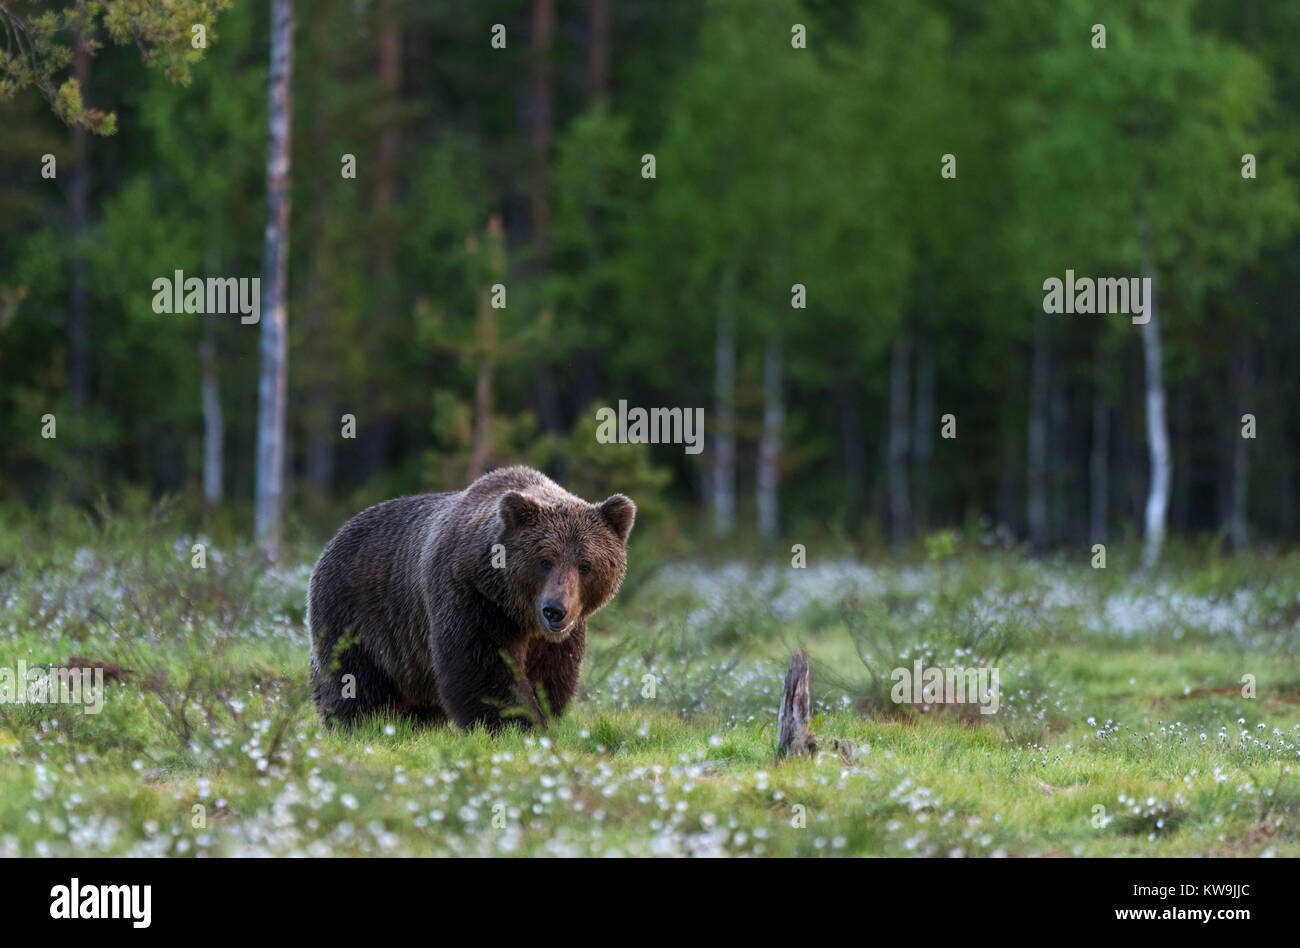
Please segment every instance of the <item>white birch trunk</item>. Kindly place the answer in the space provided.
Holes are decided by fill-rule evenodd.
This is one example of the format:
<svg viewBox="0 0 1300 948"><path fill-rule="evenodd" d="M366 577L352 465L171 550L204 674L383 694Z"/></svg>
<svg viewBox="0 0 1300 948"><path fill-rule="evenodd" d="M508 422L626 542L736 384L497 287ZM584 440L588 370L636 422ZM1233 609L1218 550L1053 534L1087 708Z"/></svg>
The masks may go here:
<svg viewBox="0 0 1300 948"><path fill-rule="evenodd" d="M290 210L289 174L290 170L292 46L293 20L292 0L272 0L270 73L268 87L268 140L266 162L267 210L261 283L261 350L255 496L255 536L264 554L273 561L278 560L281 539L285 448L285 419L287 395L287 328L286 283Z"/></svg>
<svg viewBox="0 0 1300 948"><path fill-rule="evenodd" d="M1151 278L1151 294L1148 303L1149 320L1141 327L1145 369L1146 426L1150 467L1150 478L1145 510L1146 538L1142 563L1149 568L1158 562L1164 539L1172 473L1172 463L1166 418L1165 395L1162 370L1162 351L1156 302L1154 269L1148 253L1142 276Z"/></svg>

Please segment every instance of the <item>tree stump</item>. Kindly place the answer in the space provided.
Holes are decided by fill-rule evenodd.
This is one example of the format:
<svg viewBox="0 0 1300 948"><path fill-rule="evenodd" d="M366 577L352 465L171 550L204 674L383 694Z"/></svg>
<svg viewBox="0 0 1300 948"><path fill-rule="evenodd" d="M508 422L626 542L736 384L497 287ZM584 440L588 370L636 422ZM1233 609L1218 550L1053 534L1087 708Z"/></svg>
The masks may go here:
<svg viewBox="0 0 1300 948"><path fill-rule="evenodd" d="M778 716L778 757L803 756L816 752L817 740L808 732L811 722L810 665L803 653L794 653L786 676Z"/></svg>

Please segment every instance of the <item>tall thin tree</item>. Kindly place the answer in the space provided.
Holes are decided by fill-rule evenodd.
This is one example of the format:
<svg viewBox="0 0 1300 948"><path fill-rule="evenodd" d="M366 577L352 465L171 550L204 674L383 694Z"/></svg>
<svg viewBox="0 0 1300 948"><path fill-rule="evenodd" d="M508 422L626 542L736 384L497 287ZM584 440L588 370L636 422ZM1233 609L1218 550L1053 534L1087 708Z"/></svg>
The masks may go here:
<svg viewBox="0 0 1300 948"><path fill-rule="evenodd" d="M291 97L293 14L292 0L272 0L270 73L268 87L268 140L266 158L267 210L261 283L261 356L255 497L255 535L264 554L274 562L279 557L281 538L285 448L285 421L287 394L287 322L286 289L290 210Z"/></svg>
<svg viewBox="0 0 1300 948"><path fill-rule="evenodd" d="M910 446L909 365L911 357L911 338L906 319L900 321L894 341L891 355L887 453L890 536L893 543L900 546L907 542L911 528L911 513L909 500L908 461Z"/></svg>
<svg viewBox="0 0 1300 948"><path fill-rule="evenodd" d="M735 472L735 451L736 323L734 309L736 279L734 267L729 266L723 275L716 324L714 389L715 395L715 428L712 477L712 503L714 514L714 532L718 535L727 535L734 528L736 503Z"/></svg>
<svg viewBox="0 0 1300 948"><path fill-rule="evenodd" d="M1172 460L1166 415L1162 347L1157 313L1155 269L1150 244L1149 224L1144 219L1142 223L1141 244L1143 259L1143 276L1150 279L1151 295L1148 301L1148 320L1141 328L1145 373L1146 424L1150 467L1149 485L1144 517L1145 523L1144 566L1151 567L1158 562L1164 540L1172 474Z"/></svg>
<svg viewBox="0 0 1300 948"><path fill-rule="evenodd" d="M556 21L555 0L532 0L531 43L532 62L529 92L529 131L531 160L529 198L534 254L535 275L543 282L550 268L551 206L550 157L553 135L553 75L552 50ZM534 366L534 377L539 417L543 428L552 434L562 430L561 410L550 354L544 351L539 353Z"/></svg>

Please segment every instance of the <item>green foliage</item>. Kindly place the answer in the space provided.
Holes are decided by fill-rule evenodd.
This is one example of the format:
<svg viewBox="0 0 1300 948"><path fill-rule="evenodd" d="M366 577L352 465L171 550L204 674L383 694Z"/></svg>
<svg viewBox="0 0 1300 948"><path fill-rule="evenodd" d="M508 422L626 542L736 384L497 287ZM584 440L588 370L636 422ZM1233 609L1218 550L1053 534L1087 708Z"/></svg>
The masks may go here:
<svg viewBox="0 0 1300 948"><path fill-rule="evenodd" d="M472 406L464 401L456 393L446 389L438 389L433 394L433 412L434 446L425 456L423 484L430 490L459 490L467 483L473 444L473 423ZM493 448L494 467L530 461L532 452L537 452L539 443L535 418L529 412L513 415L493 415L488 424L488 439Z"/></svg>
<svg viewBox="0 0 1300 948"><path fill-rule="evenodd" d="M946 530L932 533L925 537L924 542L927 558L931 560L940 560L954 555L956 551L956 531Z"/></svg>
<svg viewBox="0 0 1300 948"><path fill-rule="evenodd" d="M1294 489L1300 331L1295 322L1300 73L1290 46L1297 15L1285 5L1259 5L1255 16L1224 0L1172 0L1156 14L1128 3L1008 1L995 12L942 0L840 4L712 0L615 11L613 68L600 89L586 73L591 40L582 5L557 11L548 147L532 150L531 57L489 50L457 6L325 1L296 24L290 283L289 495L321 517L331 504L464 483L474 449L473 402L481 368L489 368L491 464L533 460L567 476L636 477L644 510L671 509L682 548L706 529L712 454L672 459L669 478L642 479L628 450L583 439L592 403L702 406L714 434L716 345L723 318L735 318L739 545L752 518L753 468L764 417L763 352L776 339L783 345L780 526L854 551L880 533L891 349L904 332L917 344L908 368L913 414L921 412L921 349L933 360L933 411L960 415L960 436L908 461L919 537L966 522L1012 543L1023 531L1024 429L1029 409L1026 342L1047 275L1137 273L1140 223L1149 220L1163 326L1175 462L1173 531L1186 537L1220 529L1230 514L1228 419L1240 413L1223 402L1239 357L1258 357L1240 399L1259 416L1262 450L1249 453L1247 514L1260 539L1293 540L1300 524ZM251 491L258 330L150 312L150 280L173 273L259 275L263 243L267 8L254 4L139 1L5 5L0 77L0 425L0 495L50 503L84 482L196 493L202 463L198 341L213 330L223 422L227 498L238 505ZM1110 398L1110 527L1116 536L1138 528L1145 413L1132 394L1138 334L1121 319L1053 326L1050 385L1064 412L1053 421L1050 517L1060 543L1082 542L1082 518L1095 388ZM71 416L69 321L84 260L90 393L77 419ZM498 279L510 293L491 338L481 334L480 293ZM470 247L500 220L505 272ZM398 36L395 86L374 68L381 38ZM70 440L38 444L38 418L53 411ZM85 231L72 232L74 179L87 185ZM75 82L77 33L94 59L87 89ZM482 21L518 21L510 2L487 0ZM342 413L359 419L356 442L336 438ZM118 134L87 141L64 121ZM1108 25L1106 50L1088 42L1096 21ZM808 27L808 48L791 47L791 24ZM1245 153L1257 156L1257 178L1240 177ZM207 49L193 48L191 27L206 24ZM549 198L544 243L534 199ZM940 177L942 156L955 156L957 178ZM339 174L344 154L356 158L357 178ZM655 155L657 177L642 177L642 155ZM791 307L794 284L806 290L806 309Z"/></svg>
<svg viewBox="0 0 1300 948"><path fill-rule="evenodd" d="M207 30L205 44L217 38L212 29L217 14L231 5L228 0L135 0L124 3L80 3L25 18L8 5L0 8L0 22L4 24L7 45L0 55L0 99L10 99L23 88L34 87L47 99L55 115L67 125L83 125L95 134L107 136L117 132L116 115L84 104L79 80L70 77L56 87L56 74L68 68L75 58L74 47L91 56L104 46L96 37L101 28L115 45L136 45L145 63L158 69L171 82L189 83L192 66L202 58L205 46L197 46L193 28L199 24ZM59 34L67 34L72 45L65 44Z"/></svg>
<svg viewBox="0 0 1300 948"><path fill-rule="evenodd" d="M653 465L647 445L624 443L600 444L594 436L596 405L579 415L579 421L558 446L558 451L543 446L531 460L541 467L550 467L557 454L565 459L566 473L564 480L566 489L595 503L614 492L626 494L636 500L638 530L652 526L670 513L671 509L665 498L665 491L672 477L671 471Z"/></svg>

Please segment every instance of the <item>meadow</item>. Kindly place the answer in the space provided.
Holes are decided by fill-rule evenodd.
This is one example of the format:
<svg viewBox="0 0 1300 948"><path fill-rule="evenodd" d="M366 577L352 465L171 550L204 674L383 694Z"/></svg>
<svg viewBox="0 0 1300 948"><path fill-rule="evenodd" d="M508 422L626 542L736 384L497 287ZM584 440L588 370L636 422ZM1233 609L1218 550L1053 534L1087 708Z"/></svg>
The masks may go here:
<svg viewBox="0 0 1300 948"><path fill-rule="evenodd" d="M905 555L859 555L811 543L806 568L793 568L787 552L687 556L633 543L629 579L615 602L593 619L579 702L547 731L514 730L498 736L375 718L348 734L320 730L307 688L306 587L319 542L298 542L276 568L265 567L253 548L186 532L165 504L95 516L69 511L4 514L0 526L0 667L61 668L74 656L112 665L102 712L62 704L0 704L0 856L446 855L699 856L1300 856L1300 560L1296 554L1216 555L1211 542L1171 547L1156 572L1139 570L1137 547L1114 546L1105 569L1092 569L1087 550L1032 561L979 527L936 536ZM1002 697L995 715L972 706L895 704L890 673L919 659L928 667L997 667ZM786 667L795 648L810 654L819 751L813 758L776 759L776 710Z"/></svg>

